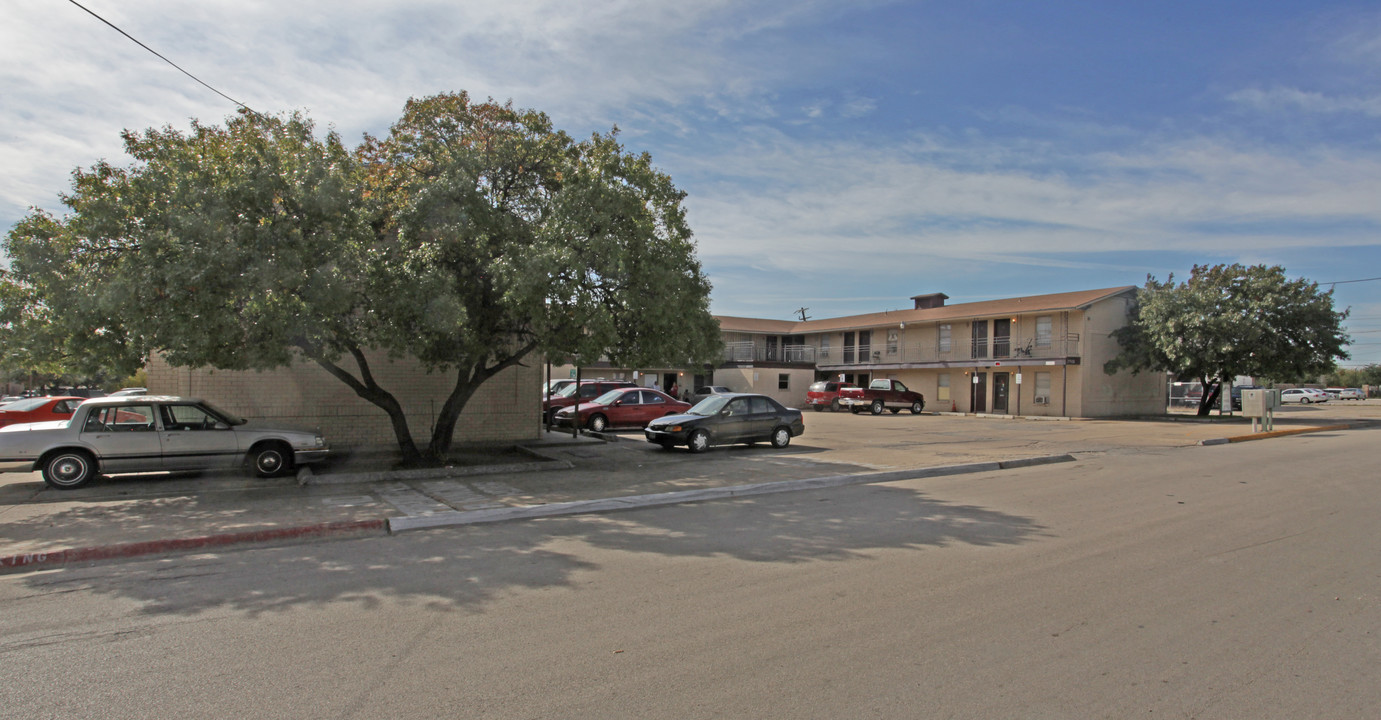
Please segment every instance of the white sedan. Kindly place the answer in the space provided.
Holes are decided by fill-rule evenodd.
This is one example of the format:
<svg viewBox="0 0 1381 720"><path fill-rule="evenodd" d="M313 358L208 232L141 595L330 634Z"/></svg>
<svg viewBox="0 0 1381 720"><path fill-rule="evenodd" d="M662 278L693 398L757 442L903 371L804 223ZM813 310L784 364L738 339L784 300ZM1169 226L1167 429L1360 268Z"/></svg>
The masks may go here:
<svg viewBox="0 0 1381 720"><path fill-rule="evenodd" d="M1330 398L1328 394L1321 390L1310 388L1292 388L1281 391L1281 404L1294 403L1306 404L1327 402Z"/></svg>

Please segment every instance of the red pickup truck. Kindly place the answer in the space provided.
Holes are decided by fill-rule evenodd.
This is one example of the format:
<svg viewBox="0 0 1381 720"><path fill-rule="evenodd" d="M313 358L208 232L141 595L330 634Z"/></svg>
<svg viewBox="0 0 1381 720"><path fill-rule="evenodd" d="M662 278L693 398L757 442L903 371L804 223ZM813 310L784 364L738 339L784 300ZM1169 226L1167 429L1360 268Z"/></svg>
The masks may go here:
<svg viewBox="0 0 1381 720"><path fill-rule="evenodd" d="M846 407L855 414L866 408L874 415L881 415L885 408L895 414L908 407L912 414L919 414L924 409L925 401L922 394L908 390L904 384L896 380L878 379L870 382L868 388L840 388L838 401L842 407Z"/></svg>

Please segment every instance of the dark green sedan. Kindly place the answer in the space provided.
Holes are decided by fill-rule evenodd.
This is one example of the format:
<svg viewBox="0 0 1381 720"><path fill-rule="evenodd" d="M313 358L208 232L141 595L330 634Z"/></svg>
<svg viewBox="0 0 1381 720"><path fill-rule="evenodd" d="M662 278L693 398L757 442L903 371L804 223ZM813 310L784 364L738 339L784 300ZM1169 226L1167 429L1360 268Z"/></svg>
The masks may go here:
<svg viewBox="0 0 1381 720"><path fill-rule="evenodd" d="M701 401L684 414L663 417L651 421L643 432L647 440L668 449L683 444L693 453L703 452L711 446L739 443L750 444L766 440L778 449L788 446L792 438L804 433L803 415L800 410L783 406L775 400L765 395L741 393L714 395Z"/></svg>

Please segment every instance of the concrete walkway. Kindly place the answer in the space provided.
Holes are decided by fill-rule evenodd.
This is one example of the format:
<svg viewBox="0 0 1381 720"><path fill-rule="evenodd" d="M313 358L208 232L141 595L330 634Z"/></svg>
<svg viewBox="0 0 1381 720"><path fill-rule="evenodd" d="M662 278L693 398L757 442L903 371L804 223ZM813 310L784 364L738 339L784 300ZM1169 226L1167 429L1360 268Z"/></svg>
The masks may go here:
<svg viewBox="0 0 1381 720"><path fill-rule="evenodd" d="M144 475L103 479L73 492L48 489L37 474L0 474L0 571L38 570L69 564L178 552L208 552L255 543L277 543L383 534L434 527L624 509L847 484L1013 469L1033 464L1070 461L1102 453L1159 454L1223 442L1283 438L1293 433L1363 431L1381 426L1381 400L1324 407L1288 408L1278 416L1275 434L1251 434L1251 424L1237 417L1200 421L1189 419L1036 421L955 415L864 415L807 413L807 433L781 451L765 445L715 448L700 456L652 447L635 432L613 434L607 440L547 432L520 452L467 453L451 468L399 471L382 457L341 457L297 477L266 480L233 475Z"/></svg>

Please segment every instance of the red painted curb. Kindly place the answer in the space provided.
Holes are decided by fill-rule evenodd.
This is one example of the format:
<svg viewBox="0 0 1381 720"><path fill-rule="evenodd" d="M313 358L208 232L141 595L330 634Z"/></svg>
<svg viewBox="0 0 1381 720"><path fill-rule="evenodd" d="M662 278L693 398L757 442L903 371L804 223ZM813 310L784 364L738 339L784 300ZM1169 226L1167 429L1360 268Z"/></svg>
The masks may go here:
<svg viewBox="0 0 1381 720"><path fill-rule="evenodd" d="M77 562L131 557L180 551L186 551L244 543L306 538L374 531L387 532L386 520L381 518L361 521L341 521L302 526L187 538L168 539L124 544L27 553L0 557L0 570L61 565Z"/></svg>

